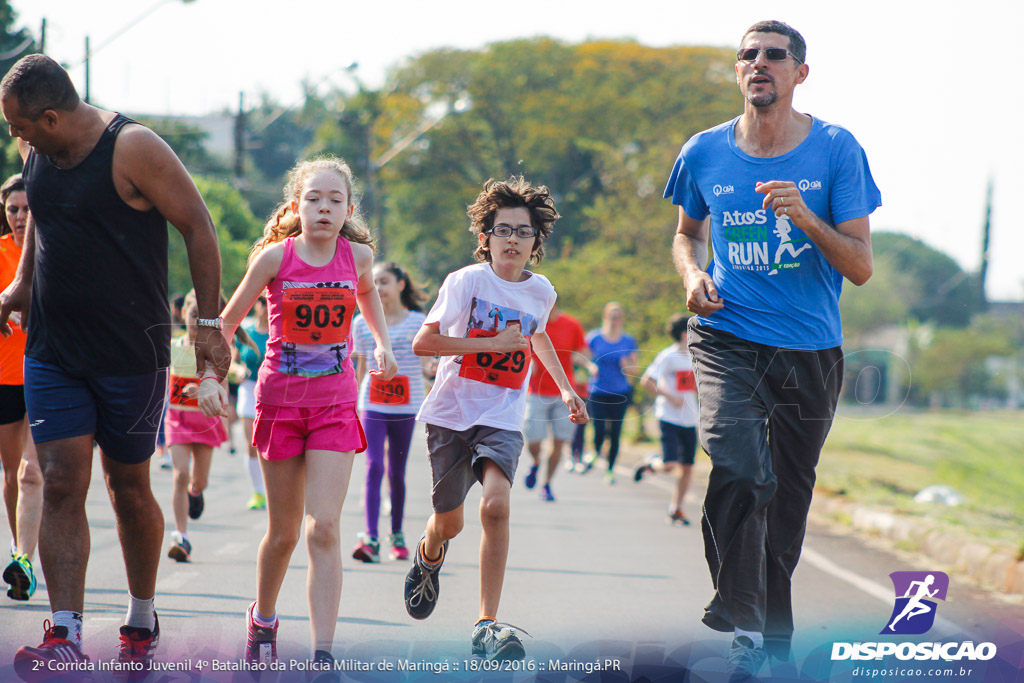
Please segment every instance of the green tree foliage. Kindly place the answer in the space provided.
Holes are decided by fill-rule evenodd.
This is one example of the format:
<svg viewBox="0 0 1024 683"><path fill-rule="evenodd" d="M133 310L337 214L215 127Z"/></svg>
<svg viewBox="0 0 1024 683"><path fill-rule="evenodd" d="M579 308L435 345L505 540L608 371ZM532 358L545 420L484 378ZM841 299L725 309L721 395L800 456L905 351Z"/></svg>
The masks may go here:
<svg viewBox="0 0 1024 683"><path fill-rule="evenodd" d="M38 48L31 31L27 28L14 29L17 19L17 13L13 8L8 0L0 0L0 53L5 54L16 52L0 60L0 74L6 74L13 64L25 55L37 52Z"/></svg>
<svg viewBox="0 0 1024 683"><path fill-rule="evenodd" d="M965 272L951 257L928 246L919 240L903 234L884 232L872 234L873 249L876 260L886 263L896 271L910 277L914 284L907 290L895 290L887 295L907 298L910 304L908 313L910 317L942 326L965 327L981 309L976 276Z"/></svg>
<svg viewBox="0 0 1024 683"><path fill-rule="evenodd" d="M227 176L229 170L224 161L215 158L207 151L205 144L209 135L199 128L168 117L134 117L138 122L150 128L166 141L191 174L210 176Z"/></svg>
<svg viewBox="0 0 1024 683"><path fill-rule="evenodd" d="M261 233L261 222L255 218L241 194L230 185L221 181L196 176L195 182L207 205L214 223L217 228L222 266L222 289L226 296L230 296L244 275L249 249ZM192 288L192 281L184 242L177 230L169 226L170 237L169 252L169 286L172 293L184 293Z"/></svg>
<svg viewBox="0 0 1024 683"><path fill-rule="evenodd" d="M1015 340L1012 322L981 318L967 328L944 328L936 330L931 338L919 343L913 354L910 398L914 403L938 406L960 407L968 404L969 399L980 397L1003 398L1006 381L993 375L986 366L986 359L995 356L1012 356L1017 354L1019 338Z"/></svg>

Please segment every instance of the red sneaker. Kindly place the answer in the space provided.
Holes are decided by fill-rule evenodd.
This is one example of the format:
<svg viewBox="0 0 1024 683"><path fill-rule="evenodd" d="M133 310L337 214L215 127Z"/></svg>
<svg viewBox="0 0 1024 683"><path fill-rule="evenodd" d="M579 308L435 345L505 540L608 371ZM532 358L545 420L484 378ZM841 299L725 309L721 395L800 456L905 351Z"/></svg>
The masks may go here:
<svg viewBox="0 0 1024 683"><path fill-rule="evenodd" d="M32 683L57 679L66 680L88 678L91 666L89 659L76 644L67 639L68 629L64 626L52 626L50 620L44 620L44 642L38 647L22 647L16 652L13 663L15 671L22 680Z"/></svg>
<svg viewBox="0 0 1024 683"><path fill-rule="evenodd" d="M155 624L153 630L129 626L122 626L119 631L120 635L120 645L118 657L118 662L126 666L115 673L115 678L122 680L141 680L150 672L155 650L158 644L160 634L158 617L154 611Z"/></svg>

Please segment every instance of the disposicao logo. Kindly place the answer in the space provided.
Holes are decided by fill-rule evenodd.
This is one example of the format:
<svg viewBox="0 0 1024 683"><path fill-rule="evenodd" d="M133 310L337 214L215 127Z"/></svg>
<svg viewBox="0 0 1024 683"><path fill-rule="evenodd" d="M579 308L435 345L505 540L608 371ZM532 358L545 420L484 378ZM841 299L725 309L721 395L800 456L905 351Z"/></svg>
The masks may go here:
<svg viewBox="0 0 1024 683"><path fill-rule="evenodd" d="M894 634L911 635L924 634L933 627L937 608L936 600L945 601L949 585L948 575L938 571L901 571L891 573L890 577L893 583L895 592L895 604L890 618L880 634Z"/></svg>
<svg viewBox="0 0 1024 683"><path fill-rule="evenodd" d="M949 576L938 571L903 571L890 573L895 595L893 610L880 635L919 635L931 630L936 617L937 600L945 601L949 586ZM893 655L900 660L986 661L995 657L997 650L992 642L975 643L971 641L947 642L833 642L831 660L878 660Z"/></svg>

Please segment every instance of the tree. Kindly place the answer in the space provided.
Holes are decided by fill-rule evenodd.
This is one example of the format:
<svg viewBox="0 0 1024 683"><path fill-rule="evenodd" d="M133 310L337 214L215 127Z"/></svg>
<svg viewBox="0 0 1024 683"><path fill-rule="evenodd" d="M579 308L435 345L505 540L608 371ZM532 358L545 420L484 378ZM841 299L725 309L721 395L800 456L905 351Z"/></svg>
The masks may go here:
<svg viewBox="0 0 1024 683"><path fill-rule="evenodd" d="M13 29L17 19L17 13L13 8L8 0L0 0L0 53L3 57L0 61L0 73L6 74L13 65L23 56L37 52L38 47L29 29L25 28Z"/></svg>

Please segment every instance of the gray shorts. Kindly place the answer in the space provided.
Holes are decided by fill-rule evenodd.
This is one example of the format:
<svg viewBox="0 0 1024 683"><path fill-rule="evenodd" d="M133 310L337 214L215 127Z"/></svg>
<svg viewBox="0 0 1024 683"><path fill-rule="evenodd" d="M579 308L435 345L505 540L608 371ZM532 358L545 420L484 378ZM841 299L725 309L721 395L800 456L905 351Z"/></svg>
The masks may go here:
<svg viewBox="0 0 1024 683"><path fill-rule="evenodd" d="M543 441L547 436L549 429L554 439L560 441L571 441L575 433L575 424L570 421L570 412L559 395L549 396L528 393L525 413L524 434L527 443L537 443Z"/></svg>
<svg viewBox="0 0 1024 683"><path fill-rule="evenodd" d="M434 511L440 513L449 512L460 507L474 484L483 481L484 459L489 459L500 467L511 484L514 480L519 458L524 445L523 437L520 432L485 426L475 426L461 432L435 425L426 424L427 444L432 473L433 485L431 497Z"/></svg>

